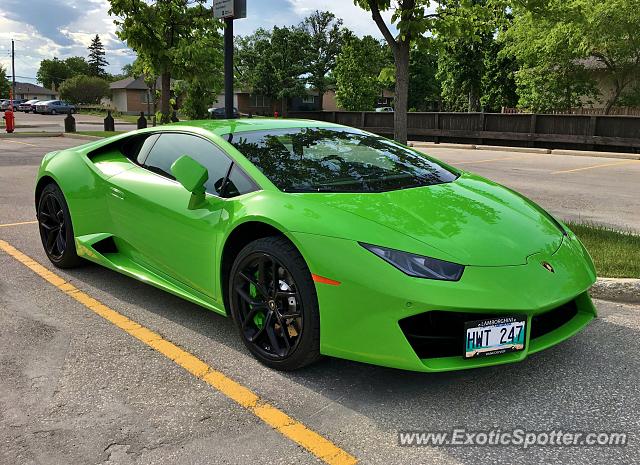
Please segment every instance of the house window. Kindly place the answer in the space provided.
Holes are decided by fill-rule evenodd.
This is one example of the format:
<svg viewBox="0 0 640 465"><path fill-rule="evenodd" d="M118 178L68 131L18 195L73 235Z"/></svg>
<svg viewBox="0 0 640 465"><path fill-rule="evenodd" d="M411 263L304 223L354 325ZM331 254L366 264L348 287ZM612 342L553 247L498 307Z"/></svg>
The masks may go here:
<svg viewBox="0 0 640 465"><path fill-rule="evenodd" d="M150 93L145 91L145 92L142 93L141 101L145 104L149 103L153 103L151 99L150 101Z"/></svg>
<svg viewBox="0 0 640 465"><path fill-rule="evenodd" d="M315 97L313 96L306 96L302 98L302 103L305 104L314 104L315 102Z"/></svg>
<svg viewBox="0 0 640 465"><path fill-rule="evenodd" d="M250 94L250 106L253 107L269 107L271 106L271 102L270 98L263 95L255 94Z"/></svg>

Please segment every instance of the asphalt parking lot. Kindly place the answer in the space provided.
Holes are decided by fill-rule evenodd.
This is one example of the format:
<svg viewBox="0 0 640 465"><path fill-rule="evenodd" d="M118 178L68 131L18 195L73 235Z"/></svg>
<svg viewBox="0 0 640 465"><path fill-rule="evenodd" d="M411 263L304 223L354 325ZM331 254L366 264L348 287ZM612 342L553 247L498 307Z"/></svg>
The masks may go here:
<svg viewBox="0 0 640 465"><path fill-rule="evenodd" d="M418 464L579 464L639 463L640 401L640 307L598 301L599 318L574 338L514 365L440 374L416 374L328 358L296 373L278 373L261 366L243 347L230 320L151 287L91 264L66 273L52 267L43 253L34 219L33 187L39 161L44 153L81 143L67 138L0 139L0 280L0 464L305 464L309 463ZM522 191L562 218L578 217L615 225L625 223L640 231L640 162L594 167L620 160L499 153L437 149L432 154ZM522 428L531 431L616 431L629 433L629 444L624 447L535 447L525 450L516 446L398 447L398 430L444 431L462 427L469 430ZM185 356L174 360L112 322L108 309L150 330L184 354L194 356L218 374L213 380L188 370ZM503 157L503 162L483 161Z"/></svg>

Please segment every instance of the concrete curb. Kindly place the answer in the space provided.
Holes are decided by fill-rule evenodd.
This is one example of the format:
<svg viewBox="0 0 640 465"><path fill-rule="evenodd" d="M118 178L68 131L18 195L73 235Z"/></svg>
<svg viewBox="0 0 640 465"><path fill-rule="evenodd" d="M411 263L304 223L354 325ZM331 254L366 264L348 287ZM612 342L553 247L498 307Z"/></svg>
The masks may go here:
<svg viewBox="0 0 640 465"><path fill-rule="evenodd" d="M552 149L521 147L497 146L465 144L439 143L414 141L410 144L416 148L428 149L429 148L444 148L455 149L478 150L519 153L530 153L569 156L576 156L604 158L640 160L640 154L628 153L588 151L559 149Z"/></svg>
<svg viewBox="0 0 640 465"><path fill-rule="evenodd" d="M4 138L8 139L15 138L21 138L54 137L59 137L64 134L61 132L38 132L28 133L15 132L10 134L6 133L0 133L0 139Z"/></svg>
<svg viewBox="0 0 640 465"><path fill-rule="evenodd" d="M69 138L83 140L99 140L103 139L103 137L97 136L69 133L64 133L62 137Z"/></svg>
<svg viewBox="0 0 640 465"><path fill-rule="evenodd" d="M593 286L590 291L591 296L595 298L614 302L636 304L640 304L640 279L622 278L598 278L597 282Z"/></svg>

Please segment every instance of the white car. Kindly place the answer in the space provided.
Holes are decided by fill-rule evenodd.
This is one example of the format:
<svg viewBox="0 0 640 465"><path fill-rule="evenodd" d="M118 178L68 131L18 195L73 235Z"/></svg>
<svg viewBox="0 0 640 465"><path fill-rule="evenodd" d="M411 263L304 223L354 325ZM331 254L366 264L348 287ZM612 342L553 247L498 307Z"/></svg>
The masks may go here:
<svg viewBox="0 0 640 465"><path fill-rule="evenodd" d="M387 107L379 107L375 109L375 112L394 112L394 111L393 107L385 106Z"/></svg>

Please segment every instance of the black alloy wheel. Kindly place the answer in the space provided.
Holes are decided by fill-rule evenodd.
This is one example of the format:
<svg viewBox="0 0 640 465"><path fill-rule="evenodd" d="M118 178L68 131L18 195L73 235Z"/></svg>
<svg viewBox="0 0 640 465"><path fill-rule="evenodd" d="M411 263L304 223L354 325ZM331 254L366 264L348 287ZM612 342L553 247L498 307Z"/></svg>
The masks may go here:
<svg viewBox="0 0 640 465"><path fill-rule="evenodd" d="M314 285L307 267L299 253L285 238L269 237L253 242L243 249L237 257L231 272L230 291L231 310L244 343L256 358L267 365L278 369L289 370L299 368L315 361L319 356L319 321L317 299Z"/></svg>
<svg viewBox="0 0 640 465"><path fill-rule="evenodd" d="M61 268L69 268L80 264L81 259L77 256L73 234L73 230L67 204L61 191L57 185L51 183L44 188L40 196L38 203L37 216L41 240L46 254L50 261L55 265Z"/></svg>

